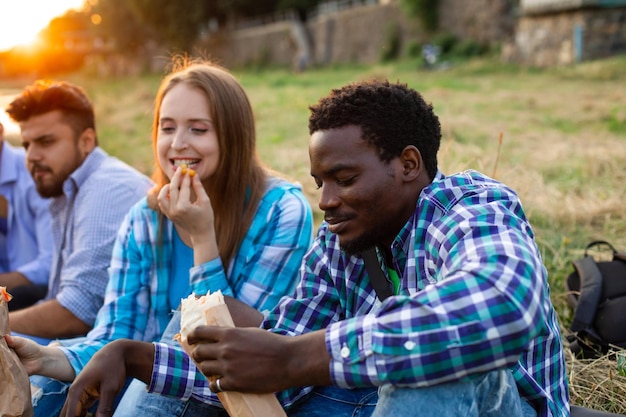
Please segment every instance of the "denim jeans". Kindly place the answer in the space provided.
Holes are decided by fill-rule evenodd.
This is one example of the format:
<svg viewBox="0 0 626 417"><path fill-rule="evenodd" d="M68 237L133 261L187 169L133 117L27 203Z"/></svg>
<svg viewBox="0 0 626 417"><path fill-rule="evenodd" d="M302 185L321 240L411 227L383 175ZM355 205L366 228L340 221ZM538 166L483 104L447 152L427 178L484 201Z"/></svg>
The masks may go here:
<svg viewBox="0 0 626 417"><path fill-rule="evenodd" d="M55 379L38 375L32 375L30 379L31 386L39 388L41 390L32 396L32 401L34 412L34 417L55 417L59 415L65 402L69 388L71 383L67 382L63 382ZM57 340L53 342L65 346L69 346L80 343L86 338L79 336L78 338ZM119 394L115 402L117 403L121 397ZM129 386L130 380L128 380L125 386ZM94 405L91 410L95 410L97 405Z"/></svg>
<svg viewBox="0 0 626 417"><path fill-rule="evenodd" d="M132 417L139 416L162 417L229 417L224 409L207 404L201 403L193 399L185 401L146 392L144 384L138 381L133 381L116 410L114 417ZM291 417L333 417L337 416L368 417L372 414L377 400L377 389L370 388L350 390L333 387L318 387L307 398L288 410L287 414Z"/></svg>
<svg viewBox="0 0 626 417"><path fill-rule="evenodd" d="M33 394L32 401L35 417L51 417L58 416L65 402L70 383L61 381L51 378L38 375L32 375L30 379L31 386L41 389ZM55 343L65 346L71 346L82 342L86 338L82 337L56 340Z"/></svg>
<svg viewBox="0 0 626 417"><path fill-rule="evenodd" d="M175 398L168 397L153 393L147 393L145 384L138 380L134 380L125 392L114 414L114 417L134 417L139 416L162 417L173 417L186 415L191 416L203 416L216 417L220 416L229 417L223 409L199 402L195 400L185 401ZM161 338L161 342L173 345L175 344L174 337L180 330L180 310L175 310L171 319Z"/></svg>
<svg viewBox="0 0 626 417"><path fill-rule="evenodd" d="M224 409L200 402L193 399L185 401L175 398L168 397L146 391L146 386L142 381L134 380L126 391L115 412L113 417L135 417L139 416L160 417L180 417L184 416L193 417L197 416L208 417L229 417Z"/></svg>
<svg viewBox="0 0 626 417"><path fill-rule="evenodd" d="M519 396L513 377L509 371L493 371L473 380L444 384L426 388L400 388L387 385L380 388L344 389L333 387L318 387L307 397L286 411L289 417L430 417L471 417L475 416L488 417L537 417L536 411ZM225 411L219 408L192 400L185 402L177 399L146 393L144 384L138 383L130 387L127 395L134 391L135 404L127 408L126 403L120 403L114 417L126 417L144 415L152 417L192 417L196 416L213 417L227 417Z"/></svg>
<svg viewBox="0 0 626 417"><path fill-rule="evenodd" d="M296 404L287 411L289 417L367 417L371 416L375 409L378 399L378 388L373 388L344 389L332 386L326 386L324 387L317 387L305 398Z"/></svg>
<svg viewBox="0 0 626 417"><path fill-rule="evenodd" d="M468 381L462 381L425 388L402 388L385 385L379 391L380 399L372 417L387 417L391 416L414 417L460 417L536 417L537 413L526 401L519 396L514 379L510 371L501 370L490 372Z"/></svg>

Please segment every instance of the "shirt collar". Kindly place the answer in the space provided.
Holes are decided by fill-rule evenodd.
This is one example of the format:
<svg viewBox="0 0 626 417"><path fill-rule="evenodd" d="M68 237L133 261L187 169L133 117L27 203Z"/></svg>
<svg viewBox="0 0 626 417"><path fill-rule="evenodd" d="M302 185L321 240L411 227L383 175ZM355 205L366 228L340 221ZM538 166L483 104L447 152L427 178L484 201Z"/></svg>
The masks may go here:
<svg viewBox="0 0 626 417"><path fill-rule="evenodd" d="M106 159L107 155L105 151L98 147L95 147L92 152L90 152L81 165L75 169L65 181L63 185L63 190L66 195L70 195L81 187L93 172L95 172L105 159Z"/></svg>

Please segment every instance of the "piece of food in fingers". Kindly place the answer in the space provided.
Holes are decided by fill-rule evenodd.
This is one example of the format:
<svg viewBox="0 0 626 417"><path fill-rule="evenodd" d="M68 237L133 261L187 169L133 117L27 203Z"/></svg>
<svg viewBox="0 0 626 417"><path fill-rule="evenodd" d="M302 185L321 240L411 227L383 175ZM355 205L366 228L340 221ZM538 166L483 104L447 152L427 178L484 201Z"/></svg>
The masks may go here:
<svg viewBox="0 0 626 417"><path fill-rule="evenodd" d="M191 349L187 341L187 336L192 330L201 325L209 325L227 327L235 327L221 291L217 291L197 298L193 293L187 298L181 300L181 331L174 337L191 357ZM243 393L231 391L217 393L218 397L224 406L230 417L286 417L286 414L274 394L269 393L265 394ZM215 381L219 376L210 376L209 381Z"/></svg>

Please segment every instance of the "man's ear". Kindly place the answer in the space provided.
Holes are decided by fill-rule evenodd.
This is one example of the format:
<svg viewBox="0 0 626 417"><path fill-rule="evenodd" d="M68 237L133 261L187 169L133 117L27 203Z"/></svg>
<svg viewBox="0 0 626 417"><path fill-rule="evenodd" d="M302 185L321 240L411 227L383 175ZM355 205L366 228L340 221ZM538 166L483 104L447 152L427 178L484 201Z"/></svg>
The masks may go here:
<svg viewBox="0 0 626 417"><path fill-rule="evenodd" d="M78 145L82 155L85 157L96 147L96 134L93 128L86 128L80 135L78 141Z"/></svg>
<svg viewBox="0 0 626 417"><path fill-rule="evenodd" d="M410 145L405 147L400 155L400 159L402 163L403 171L403 177L406 182L411 182L426 174L424 164L420 152L414 145Z"/></svg>

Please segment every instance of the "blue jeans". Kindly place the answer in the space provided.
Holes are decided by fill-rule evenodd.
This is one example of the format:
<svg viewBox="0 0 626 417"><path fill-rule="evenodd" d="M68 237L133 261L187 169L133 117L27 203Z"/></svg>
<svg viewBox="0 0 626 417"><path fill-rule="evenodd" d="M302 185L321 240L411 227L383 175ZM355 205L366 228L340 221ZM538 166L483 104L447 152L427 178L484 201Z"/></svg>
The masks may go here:
<svg viewBox="0 0 626 417"><path fill-rule="evenodd" d="M462 381L425 388L401 388L388 385L382 386L379 393L380 399L372 417L400 416L405 417L459 417L536 417L537 413L526 401L519 396L514 379L510 371L501 370L490 372L468 381Z"/></svg>
<svg viewBox="0 0 626 417"><path fill-rule="evenodd" d="M138 380L134 380L126 391L115 412L113 417L135 417L139 416L160 417L177 417L186 416L193 417L197 416L208 417L229 417L224 409L220 408L191 399L187 401L147 392L145 384Z"/></svg>
<svg viewBox="0 0 626 417"><path fill-rule="evenodd" d="M61 381L51 378L38 375L34 375L30 377L31 385L42 389L33 395L32 400L35 417L51 417L58 416L65 402L70 383ZM82 337L56 340L55 342L64 346L70 346L81 343L86 338ZM47 344L40 341L41 344Z"/></svg>
<svg viewBox="0 0 626 417"><path fill-rule="evenodd" d="M41 394L33 398L34 417L55 417L59 415L64 405L67 395L71 383L63 382L51 378L35 375L30 377L31 385L43 388ZM95 413L97 406L97 402L88 410ZM115 407L119 401L121 395L118 395L113 406ZM126 383L125 387L129 386L130 378Z"/></svg>
<svg viewBox="0 0 626 417"><path fill-rule="evenodd" d="M32 401L34 412L34 417L55 417L59 415L65 402L69 388L71 383L67 382L63 382L55 379L38 375L34 375L30 377L30 385L41 388L41 391L32 397ZM78 338L58 340L54 342L66 346L70 346L80 343L86 339L83 336ZM125 386L127 387L130 381L127 381ZM91 410L95 410L96 406L94 405ZM119 400L119 395L116 404Z"/></svg>
<svg viewBox="0 0 626 417"><path fill-rule="evenodd" d="M536 417L537 413L527 402L520 397L511 373L507 371L495 371L483 375L470 381L457 382L425 388L400 388L387 385L380 388L344 389L333 387L318 387L307 397L286 411L289 417L392 417L396 416L409 417L457 417L461 416L502 417ZM192 400L185 402L180 400L147 393L144 387L139 384L135 406L128 409L121 402L114 417L126 417L144 415L152 417L163 416L191 417L195 416L214 417L228 417L224 410Z"/></svg>
<svg viewBox="0 0 626 417"><path fill-rule="evenodd" d="M178 399L147 392L145 383L134 379L125 392L114 414L114 417L132 417L141 416L160 417L181 416L185 415L192 416L199 416L216 417L220 416L228 417L228 414L221 408L216 407L193 400L185 401ZM164 331L161 338L161 342L171 345L175 345L174 337L180 330L180 310L175 310L167 327Z"/></svg>
<svg viewBox="0 0 626 417"><path fill-rule="evenodd" d="M162 417L193 417L197 416L210 417L229 417L224 409L199 402L194 399L184 401L147 392L144 384L138 381L133 381L116 410L114 417L132 417L139 416ZM319 387L304 400L288 410L288 416L293 417L310 417L314 416L327 417L343 416L362 417L369 417L373 412L377 399L377 389L370 388L350 390L333 387Z"/></svg>
<svg viewBox="0 0 626 417"><path fill-rule="evenodd" d="M378 401L378 389L373 387L369 388L348 389L344 389L332 386L327 386L323 387L316 387L310 394L287 411L289 417L370 417L374 411Z"/></svg>

